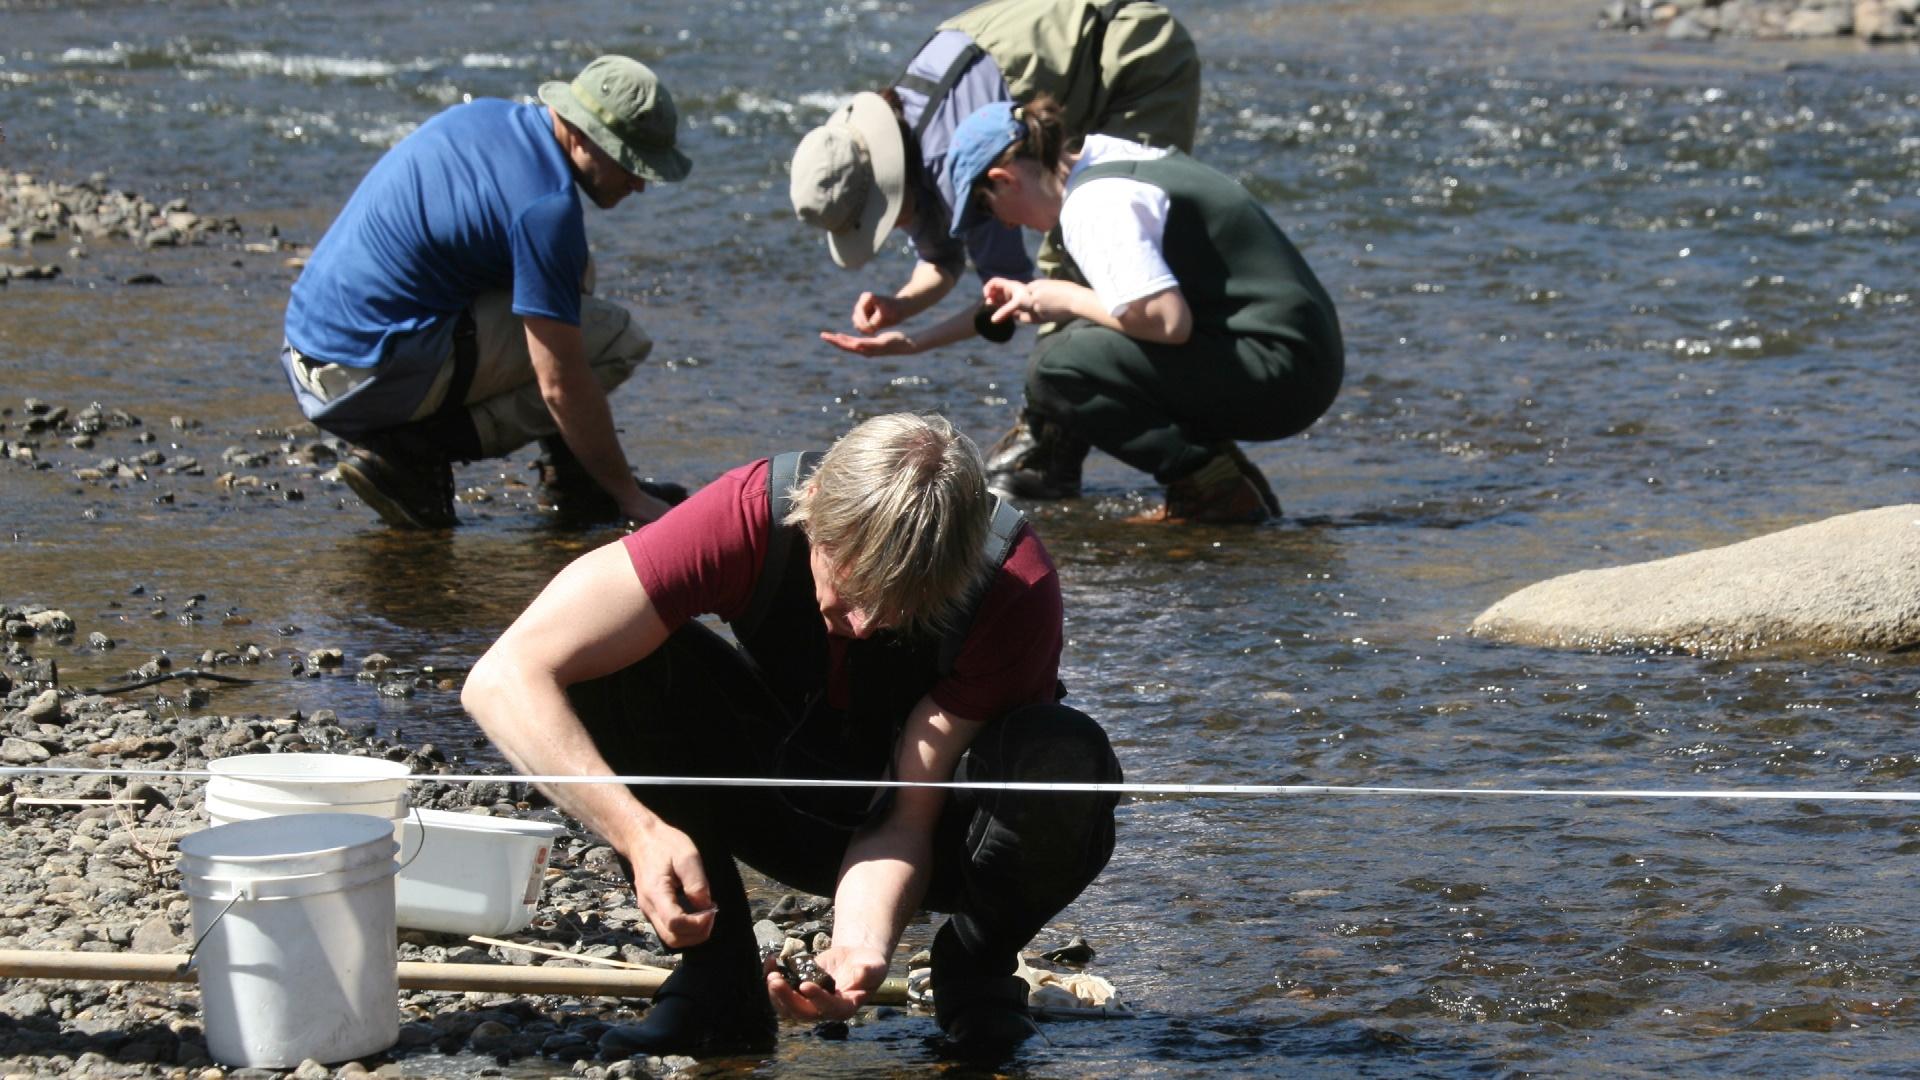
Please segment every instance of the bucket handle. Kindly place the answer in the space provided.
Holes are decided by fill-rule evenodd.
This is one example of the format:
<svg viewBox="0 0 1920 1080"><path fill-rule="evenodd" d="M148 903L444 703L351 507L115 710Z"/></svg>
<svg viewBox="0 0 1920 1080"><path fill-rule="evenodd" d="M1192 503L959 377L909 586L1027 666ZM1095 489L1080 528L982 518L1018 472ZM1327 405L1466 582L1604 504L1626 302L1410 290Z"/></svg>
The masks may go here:
<svg viewBox="0 0 1920 1080"><path fill-rule="evenodd" d="M409 801L408 814L420 839L413 855L406 858L400 865L397 872L402 873L423 853L427 840L428 830L420 814L420 806ZM404 841L400 853L404 855Z"/></svg>
<svg viewBox="0 0 1920 1080"><path fill-rule="evenodd" d="M252 890L247 882L235 882L235 892L220 912L194 942L181 969L183 971L194 971L198 951L220 922L236 903L243 899L251 899Z"/></svg>
<svg viewBox="0 0 1920 1080"><path fill-rule="evenodd" d="M192 945L182 966L181 971L194 971L199 949L234 905L242 900L252 901L256 899L252 880L230 882L235 891L220 911ZM398 869L402 871L423 853L428 831L420 815L418 805L411 805L408 812L420 837L420 842L414 853Z"/></svg>

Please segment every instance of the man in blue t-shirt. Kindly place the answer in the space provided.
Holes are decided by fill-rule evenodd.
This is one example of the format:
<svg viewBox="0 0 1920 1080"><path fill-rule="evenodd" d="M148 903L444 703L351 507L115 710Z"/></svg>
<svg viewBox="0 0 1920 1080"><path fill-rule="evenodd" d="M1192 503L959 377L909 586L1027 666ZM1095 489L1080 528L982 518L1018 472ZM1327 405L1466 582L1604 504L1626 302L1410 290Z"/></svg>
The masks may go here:
<svg viewBox="0 0 1920 1080"><path fill-rule="evenodd" d="M579 192L606 210L652 182L680 181L691 163L675 146L678 112L652 70L629 58L604 55L591 62L573 82L546 82L535 105L485 98L451 108L427 121L377 162L312 253L289 298L281 360L304 415L352 444L340 477L390 525L441 529L455 524L451 462L506 455L538 438L547 454L544 475L557 499L645 522L663 514L677 486L637 483L616 434L605 393L628 377L652 347L625 307L591 296L591 269Z"/></svg>

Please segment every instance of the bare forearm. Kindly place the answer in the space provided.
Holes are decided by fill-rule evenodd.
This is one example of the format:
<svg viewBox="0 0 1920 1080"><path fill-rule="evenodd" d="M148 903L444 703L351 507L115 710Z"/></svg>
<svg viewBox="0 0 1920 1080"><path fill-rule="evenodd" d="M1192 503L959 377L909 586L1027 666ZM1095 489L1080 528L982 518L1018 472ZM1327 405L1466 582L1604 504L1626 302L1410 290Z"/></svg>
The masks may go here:
<svg viewBox="0 0 1920 1080"><path fill-rule="evenodd" d="M613 771L568 697L567 686L623 669L652 653L669 635L639 581L623 545L615 542L590 551L564 568L475 664L462 690L461 703L516 770L533 775L607 776ZM625 852L633 841L633 830L653 817L624 787L616 784L564 784L543 788L556 803Z"/></svg>
<svg viewBox="0 0 1920 1080"><path fill-rule="evenodd" d="M583 357L580 327L543 318L525 317L528 351L542 397L566 444L591 478L614 499L624 514L639 521L651 521L665 512L667 505L640 491L618 440L605 392Z"/></svg>
<svg viewBox="0 0 1920 1080"><path fill-rule="evenodd" d="M843 859L836 897L834 946L821 955L821 964L839 985L833 990L807 983L791 988L779 974L769 975L769 993L785 1016L807 1019L843 1019L851 1015L885 979L899 935L924 894L932 858L932 837L946 798L939 788L898 788L884 818L854 836ZM898 779L938 781L951 779L960 756L981 726L946 714L927 697L911 710L901 734L894 765Z"/></svg>
<svg viewBox="0 0 1920 1080"><path fill-rule="evenodd" d="M859 835L848 848L835 898L835 947L875 952L889 958L908 920L916 910L926 886L929 846L926 837L906 838L896 834L874 833Z"/></svg>
<svg viewBox="0 0 1920 1080"><path fill-rule="evenodd" d="M514 769L525 775L607 776L614 774L572 709L566 695L549 674L528 670L491 652L471 671L462 695L463 705ZM610 783L587 784L540 784L540 790L560 808L624 853L633 852L654 816L623 786Z"/></svg>
<svg viewBox="0 0 1920 1080"><path fill-rule="evenodd" d="M630 491L637 493L630 465L619 442L606 396L589 371L565 372L553 387L542 387L543 397L567 445L589 474L605 490L618 499Z"/></svg>
<svg viewBox="0 0 1920 1080"><path fill-rule="evenodd" d="M1084 285L1060 279L1042 279L1026 283L996 278L987 282L982 292L985 303L1001 319L1013 317L1032 323L1078 319L1117 331L1137 340L1165 344L1185 344L1192 335L1192 315L1181 290L1174 286L1128 303L1117 312L1110 311L1093 290Z"/></svg>
<svg viewBox="0 0 1920 1080"><path fill-rule="evenodd" d="M962 309L951 316L913 336L920 351L938 348L978 336L973 320L982 305L975 304Z"/></svg>
<svg viewBox="0 0 1920 1080"><path fill-rule="evenodd" d="M934 264L917 260L909 279L893 296L903 319L911 318L925 312L945 297L957 281L957 275L946 271Z"/></svg>
<svg viewBox="0 0 1920 1080"><path fill-rule="evenodd" d="M1053 283L1072 316L1116 330L1136 340L1165 344L1184 344L1190 336L1190 316L1178 291L1167 291L1134 301L1116 313L1108 310L1092 289L1077 284L1059 282Z"/></svg>

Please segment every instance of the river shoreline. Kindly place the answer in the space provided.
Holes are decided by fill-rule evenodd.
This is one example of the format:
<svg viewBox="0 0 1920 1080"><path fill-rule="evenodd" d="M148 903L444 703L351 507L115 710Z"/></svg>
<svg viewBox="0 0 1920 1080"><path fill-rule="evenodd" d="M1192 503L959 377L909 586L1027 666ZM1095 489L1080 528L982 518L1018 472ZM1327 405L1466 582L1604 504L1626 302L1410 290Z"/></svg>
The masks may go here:
<svg viewBox="0 0 1920 1080"><path fill-rule="evenodd" d="M54 683L55 656L91 634L53 607L0 608L9 651L0 675L7 725L0 763L42 773L0 778L0 813L11 842L0 850L0 949L185 954L191 942L187 900L180 891L174 841L205 826L202 780L192 777L59 775L61 769L129 770L140 773L199 770L209 758L258 753L344 753L402 762L414 771L414 806L565 823L524 783L433 783L433 774L495 768L452 758L438 746L396 744L363 725L349 732L330 711L269 717L226 715L209 710L211 681L155 657L127 674L162 681L134 690L81 693ZM0 995L0 1075L222 1077L263 1071L220 1069L209 1058L192 985L88 982L12 980ZM591 1077L673 1073L691 1066L690 1058L598 1062L597 1039L608 1025L636 1018L645 1001L425 991L402 993L400 1042L390 1051L338 1069L296 1068L295 1076L468 1074L508 1065ZM539 914L517 940L584 956L579 962L432 932L401 930L400 961L588 967L595 958L668 969L675 963L641 917L611 849L575 828L555 845ZM770 891L763 879L754 891L755 918L811 951L816 935L832 932L828 901ZM341 663L338 650L268 650L236 659L212 658L207 670L232 674L292 660L329 672ZM364 670L395 680L424 677L371 658ZM898 1008L880 1008L861 1017L861 1024L908 1022Z"/></svg>

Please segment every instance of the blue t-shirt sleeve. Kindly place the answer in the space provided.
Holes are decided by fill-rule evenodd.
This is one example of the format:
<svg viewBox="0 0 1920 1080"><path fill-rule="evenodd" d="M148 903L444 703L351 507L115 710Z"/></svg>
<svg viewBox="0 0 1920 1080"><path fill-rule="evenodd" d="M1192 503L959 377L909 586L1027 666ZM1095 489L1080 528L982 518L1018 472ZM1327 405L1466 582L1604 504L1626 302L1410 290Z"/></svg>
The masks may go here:
<svg viewBox="0 0 1920 1080"><path fill-rule="evenodd" d="M581 321L581 285L588 258L583 214L577 198L570 189L535 200L512 224L510 239L513 265L513 310L517 315L543 317L577 327Z"/></svg>
<svg viewBox="0 0 1920 1080"><path fill-rule="evenodd" d="M916 193L917 206L921 208L908 232L915 255L919 260L938 267L956 277L965 268L967 257L966 248L962 240L948 235L950 219L943 206L930 206L931 197L927 192L931 189L921 188Z"/></svg>
<svg viewBox="0 0 1920 1080"><path fill-rule="evenodd" d="M924 220L918 218L909 233L917 257L957 277L970 258L982 282L994 277L1003 277L1025 282L1033 279L1035 270L1026 250L1022 230L989 220L978 225L958 239L948 235L948 214L924 214Z"/></svg>

